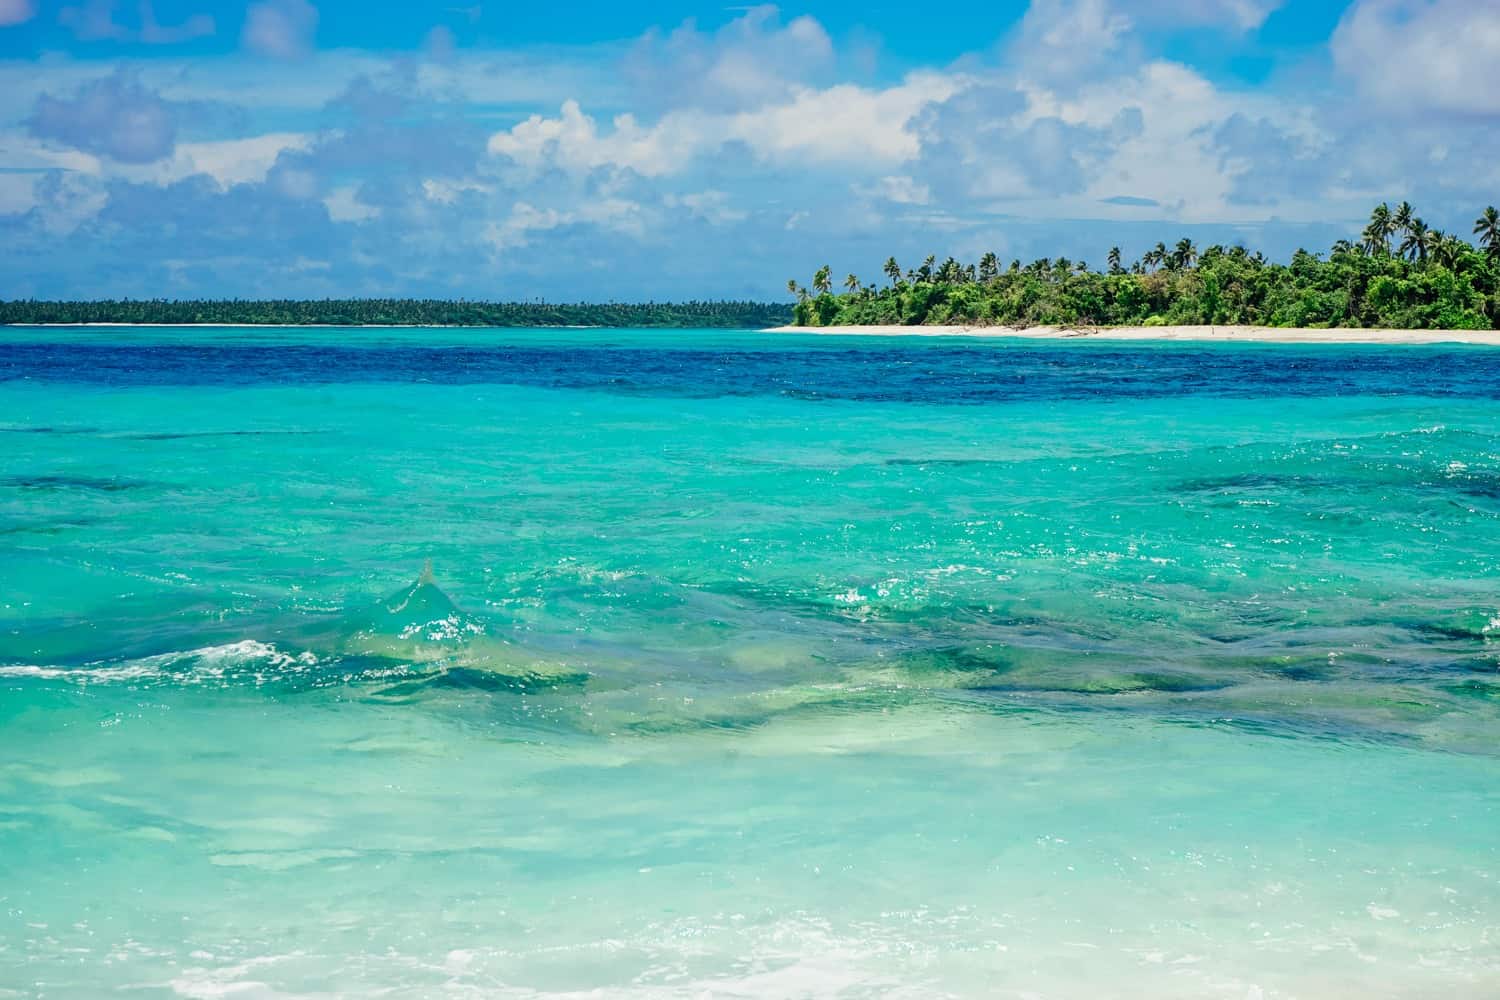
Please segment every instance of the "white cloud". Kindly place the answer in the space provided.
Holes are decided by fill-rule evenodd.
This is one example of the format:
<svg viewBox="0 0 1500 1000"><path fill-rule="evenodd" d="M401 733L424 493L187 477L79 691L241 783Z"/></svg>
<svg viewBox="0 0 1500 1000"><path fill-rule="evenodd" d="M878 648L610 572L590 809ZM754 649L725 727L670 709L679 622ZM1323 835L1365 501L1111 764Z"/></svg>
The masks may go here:
<svg viewBox="0 0 1500 1000"><path fill-rule="evenodd" d="M801 90L791 102L735 115L731 124L730 135L768 158L830 164L863 165L900 163L916 157L921 145L910 125L917 114L929 105L947 99L967 85L966 78L935 73L913 74L900 84L880 91L845 83L822 90Z"/></svg>
<svg viewBox="0 0 1500 1000"><path fill-rule="evenodd" d="M222 190L237 184L263 182L282 152L307 150L312 142L312 135L287 132L266 134L235 139L179 143L172 158L144 167L122 168L111 172L137 182L165 185L199 174L210 176Z"/></svg>
<svg viewBox="0 0 1500 1000"><path fill-rule="evenodd" d="M1134 25L1132 19L1117 9L1111 0L1033 0L1008 46L1010 61L1032 78L1040 80L1059 80L1077 78L1081 71L1110 60Z"/></svg>
<svg viewBox="0 0 1500 1000"><path fill-rule="evenodd" d="M572 100L566 101L556 119L535 116L490 138L488 150L535 173L552 168L581 174L603 167L629 169L649 178L684 172L694 158L733 143L742 144L767 161L859 166L901 163L918 155L920 142L910 126L917 113L931 103L945 99L963 86L963 79L939 74L916 74L897 86L879 90L844 83L823 90L799 89L787 101L747 111L719 113L696 109L667 112L655 125L643 126L630 114L618 115L606 132Z"/></svg>
<svg viewBox="0 0 1500 1000"><path fill-rule="evenodd" d="M686 209L691 216L701 219L712 225L724 225L743 221L750 215L743 210L732 207L729 195L725 192L716 189L679 195L668 195L664 201L670 207L680 206Z"/></svg>
<svg viewBox="0 0 1500 1000"><path fill-rule="evenodd" d="M48 170L52 169L96 173L101 172L100 159L94 155L74 149L60 148L39 142L31 137L16 131L0 132L0 166L11 169L26 170Z"/></svg>
<svg viewBox="0 0 1500 1000"><path fill-rule="evenodd" d="M260 54L281 59L297 58L311 51L313 37L318 21L318 11L306 0L265 0L250 6L242 34L242 43L247 49Z"/></svg>
<svg viewBox="0 0 1500 1000"><path fill-rule="evenodd" d="M1178 24L1223 25L1242 32L1259 28L1272 13L1284 5L1287 0L1135 0L1125 5L1143 22Z"/></svg>
<svg viewBox="0 0 1500 1000"><path fill-rule="evenodd" d="M437 178L429 178L422 181L422 188L425 196L428 200L444 205L452 205L467 193L486 194L493 190L492 186L473 180L457 180Z"/></svg>
<svg viewBox="0 0 1500 1000"><path fill-rule="evenodd" d="M55 237L70 234L86 221L98 215L108 202L108 195L98 179L78 173L57 172L40 177L35 185L36 209L44 229Z"/></svg>
<svg viewBox="0 0 1500 1000"><path fill-rule="evenodd" d="M1495 67L1500 64L1500 3L1495 0L1356 0L1341 20L1331 43L1335 64L1367 94L1387 105L1407 110L1491 114L1500 113L1500 87L1496 86Z"/></svg>
<svg viewBox="0 0 1500 1000"><path fill-rule="evenodd" d="M1170 31L1188 27L1221 28L1240 35L1260 27L1286 0L1032 0L1006 48L1009 63L1033 82L1063 87L1118 75L1148 61L1138 29Z"/></svg>
<svg viewBox="0 0 1500 1000"><path fill-rule="evenodd" d="M702 33L692 19L666 35L652 30L636 43L624 63L625 75L635 83L641 96L649 102L737 110L787 98L798 84L833 67L835 54L832 41L819 21L803 15L782 26L776 6L764 5L751 8L715 33Z"/></svg>
<svg viewBox="0 0 1500 1000"><path fill-rule="evenodd" d="M37 100L27 125L33 136L126 163L149 163L171 155L175 145L177 126L177 109L121 68L109 76L90 81L70 97L58 97L44 93Z"/></svg>
<svg viewBox="0 0 1500 1000"><path fill-rule="evenodd" d="M0 26L8 26L24 23L34 17L36 11L32 0L0 0Z"/></svg>
<svg viewBox="0 0 1500 1000"><path fill-rule="evenodd" d="M347 185L333 189L323 201L331 219L336 222L348 222L357 223L377 218L381 215L381 210L377 207L364 204L358 197L358 187L354 185Z"/></svg>
<svg viewBox="0 0 1500 1000"><path fill-rule="evenodd" d="M92 177L118 177L132 182L165 186L195 175L205 175L213 179L221 190L237 184L262 182L282 152L306 150L311 146L313 136L302 133L272 133L235 139L178 143L171 158L144 164L120 163L79 150L50 148L18 133L0 133L0 166L27 171L59 170Z"/></svg>
<svg viewBox="0 0 1500 1000"><path fill-rule="evenodd" d="M933 209L979 217L991 211L1035 219L1084 218L1139 219L1144 204L1153 216L1189 222L1263 219L1270 213L1318 217L1320 191L1269 187L1265 201L1252 202L1239 196L1239 174L1250 166L1228 162L1220 138L1221 126L1236 115L1259 121L1297 140L1299 148L1317 150L1326 140L1310 108L1265 94L1222 91L1192 68L1165 60L1129 65L1093 79L1056 83L994 75L931 107L918 125L924 155L906 174L928 189ZM866 196L875 192L867 185L855 189Z"/></svg>
<svg viewBox="0 0 1500 1000"><path fill-rule="evenodd" d="M557 118L544 118L536 114L509 130L492 135L488 143L489 153L504 157L535 172L552 166L569 172L586 172L605 166L628 168L644 176L657 176L678 171L710 137L698 132L679 117L652 128L642 128L631 114L616 116L611 132L601 133L594 118L584 114L576 100L565 101Z"/></svg>
<svg viewBox="0 0 1500 1000"><path fill-rule="evenodd" d="M605 198L590 202L583 202L566 209L552 208L538 208L526 202L517 202L505 220L488 224L484 231L484 237L496 252L528 246L531 234L581 224L627 233L638 237L644 233L646 226L644 207L636 202L617 198Z"/></svg>
<svg viewBox="0 0 1500 1000"><path fill-rule="evenodd" d="M201 173L211 176L223 187L263 181L282 152L306 150L311 144L313 138L309 134L281 132L228 140L180 143L178 149L179 168L183 175Z"/></svg>
<svg viewBox="0 0 1500 1000"><path fill-rule="evenodd" d="M927 205L931 199L931 192L928 186L903 175L884 176L869 184L854 185L853 190L863 197L904 205Z"/></svg>
<svg viewBox="0 0 1500 1000"><path fill-rule="evenodd" d="M86 0L81 6L67 6L61 9L58 16L59 24L69 29L77 39L88 41L106 40L123 41L137 41L147 44L173 44L214 34L216 26L213 18L206 14L194 14L178 25L162 25L156 20L153 4L148 0L141 0L139 7L140 26L137 30L115 21L117 0Z"/></svg>

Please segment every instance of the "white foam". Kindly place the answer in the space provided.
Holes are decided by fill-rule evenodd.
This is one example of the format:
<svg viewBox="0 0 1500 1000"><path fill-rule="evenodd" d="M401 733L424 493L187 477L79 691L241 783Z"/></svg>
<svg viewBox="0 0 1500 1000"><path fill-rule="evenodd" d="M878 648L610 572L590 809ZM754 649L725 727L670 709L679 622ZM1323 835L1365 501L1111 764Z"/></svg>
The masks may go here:
<svg viewBox="0 0 1500 1000"><path fill-rule="evenodd" d="M318 664L318 657L308 650L294 655L257 640L246 639L235 642L185 651L161 654L115 664L97 662L78 667L26 664L0 665L0 677L21 677L72 681L76 683L125 683L171 676L185 683L201 683L208 680L221 679L238 668L258 667L284 674L304 671ZM257 674L257 680L266 679Z"/></svg>

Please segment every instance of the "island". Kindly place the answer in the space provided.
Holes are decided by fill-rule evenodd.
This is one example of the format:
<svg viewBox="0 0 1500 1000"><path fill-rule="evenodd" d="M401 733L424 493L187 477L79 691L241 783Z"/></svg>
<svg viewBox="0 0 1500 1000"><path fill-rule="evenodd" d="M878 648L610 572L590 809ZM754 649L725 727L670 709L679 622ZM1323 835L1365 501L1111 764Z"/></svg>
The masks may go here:
<svg viewBox="0 0 1500 1000"><path fill-rule="evenodd" d="M789 322L794 312L785 304L744 301L693 301L670 303L582 303L509 302L427 299L368 298L308 300L202 300L132 299L61 301L24 300L0 301L0 325L289 326L528 327L692 328L757 329Z"/></svg>
<svg viewBox="0 0 1500 1000"><path fill-rule="evenodd" d="M1047 336L1105 336L1114 338L1369 341L1465 340L1500 344L1500 211L1488 207L1472 225L1478 244L1428 227L1408 203L1379 205L1357 241L1340 240L1326 256L1299 249L1286 264L1240 246L1197 247L1191 239L1181 239L1171 249L1163 242L1128 264L1117 246L1108 252L1104 271L1067 258L1013 261L1005 268L992 252L973 265L929 256L919 267L904 270L893 257L883 265L887 284L865 283L851 273L836 292L829 266L816 271L810 289L793 280L786 286L796 300L793 330L899 333L919 328L919 332Z"/></svg>

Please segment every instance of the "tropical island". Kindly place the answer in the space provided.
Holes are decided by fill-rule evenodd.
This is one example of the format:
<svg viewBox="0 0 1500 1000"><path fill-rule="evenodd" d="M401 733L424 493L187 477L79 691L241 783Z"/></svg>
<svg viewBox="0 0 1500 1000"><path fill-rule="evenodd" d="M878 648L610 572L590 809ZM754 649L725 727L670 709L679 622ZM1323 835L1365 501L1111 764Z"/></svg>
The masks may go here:
<svg viewBox="0 0 1500 1000"><path fill-rule="evenodd" d="M928 257L919 268L903 270L893 257L882 268L889 283L881 287L849 275L835 293L830 267L815 273L809 290L793 280L786 286L794 296L797 328L946 326L1028 328L1128 327L1140 329L1225 326L1270 328L1489 331L1500 329L1500 211L1488 207L1473 224L1478 247L1461 237L1429 228L1407 202L1393 210L1387 203L1376 207L1358 242L1339 241L1326 256L1299 250L1286 265L1240 246L1199 248L1187 238L1170 247L1162 243L1128 264L1117 246L1108 252L1106 270L1093 270L1083 261L1043 258L1024 265L1017 259L1004 269L994 253L985 254L976 265Z"/></svg>
<svg viewBox="0 0 1500 1000"><path fill-rule="evenodd" d="M425 299L216 300L127 299L87 301L0 300L0 325L166 325L548 327L684 328L763 328L788 322L793 310L785 304L742 301L692 301L676 303L591 303L497 302Z"/></svg>

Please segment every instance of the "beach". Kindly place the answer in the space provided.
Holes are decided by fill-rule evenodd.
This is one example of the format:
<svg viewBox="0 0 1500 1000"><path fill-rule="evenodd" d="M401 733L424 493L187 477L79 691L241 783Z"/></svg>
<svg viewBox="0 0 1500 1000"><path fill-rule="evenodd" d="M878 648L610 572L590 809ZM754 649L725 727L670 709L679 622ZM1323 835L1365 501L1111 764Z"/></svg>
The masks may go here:
<svg viewBox="0 0 1500 1000"><path fill-rule="evenodd" d="M1090 327L1048 326L1026 327L954 325L909 326L887 325L814 327L790 326L771 328L766 332L843 336L982 337L1001 338L1110 340L1131 341L1192 341L1222 343L1345 344L1405 345L1455 343L1500 346L1500 330L1412 330L1345 328L1285 328L1254 326L1164 326Z"/></svg>

